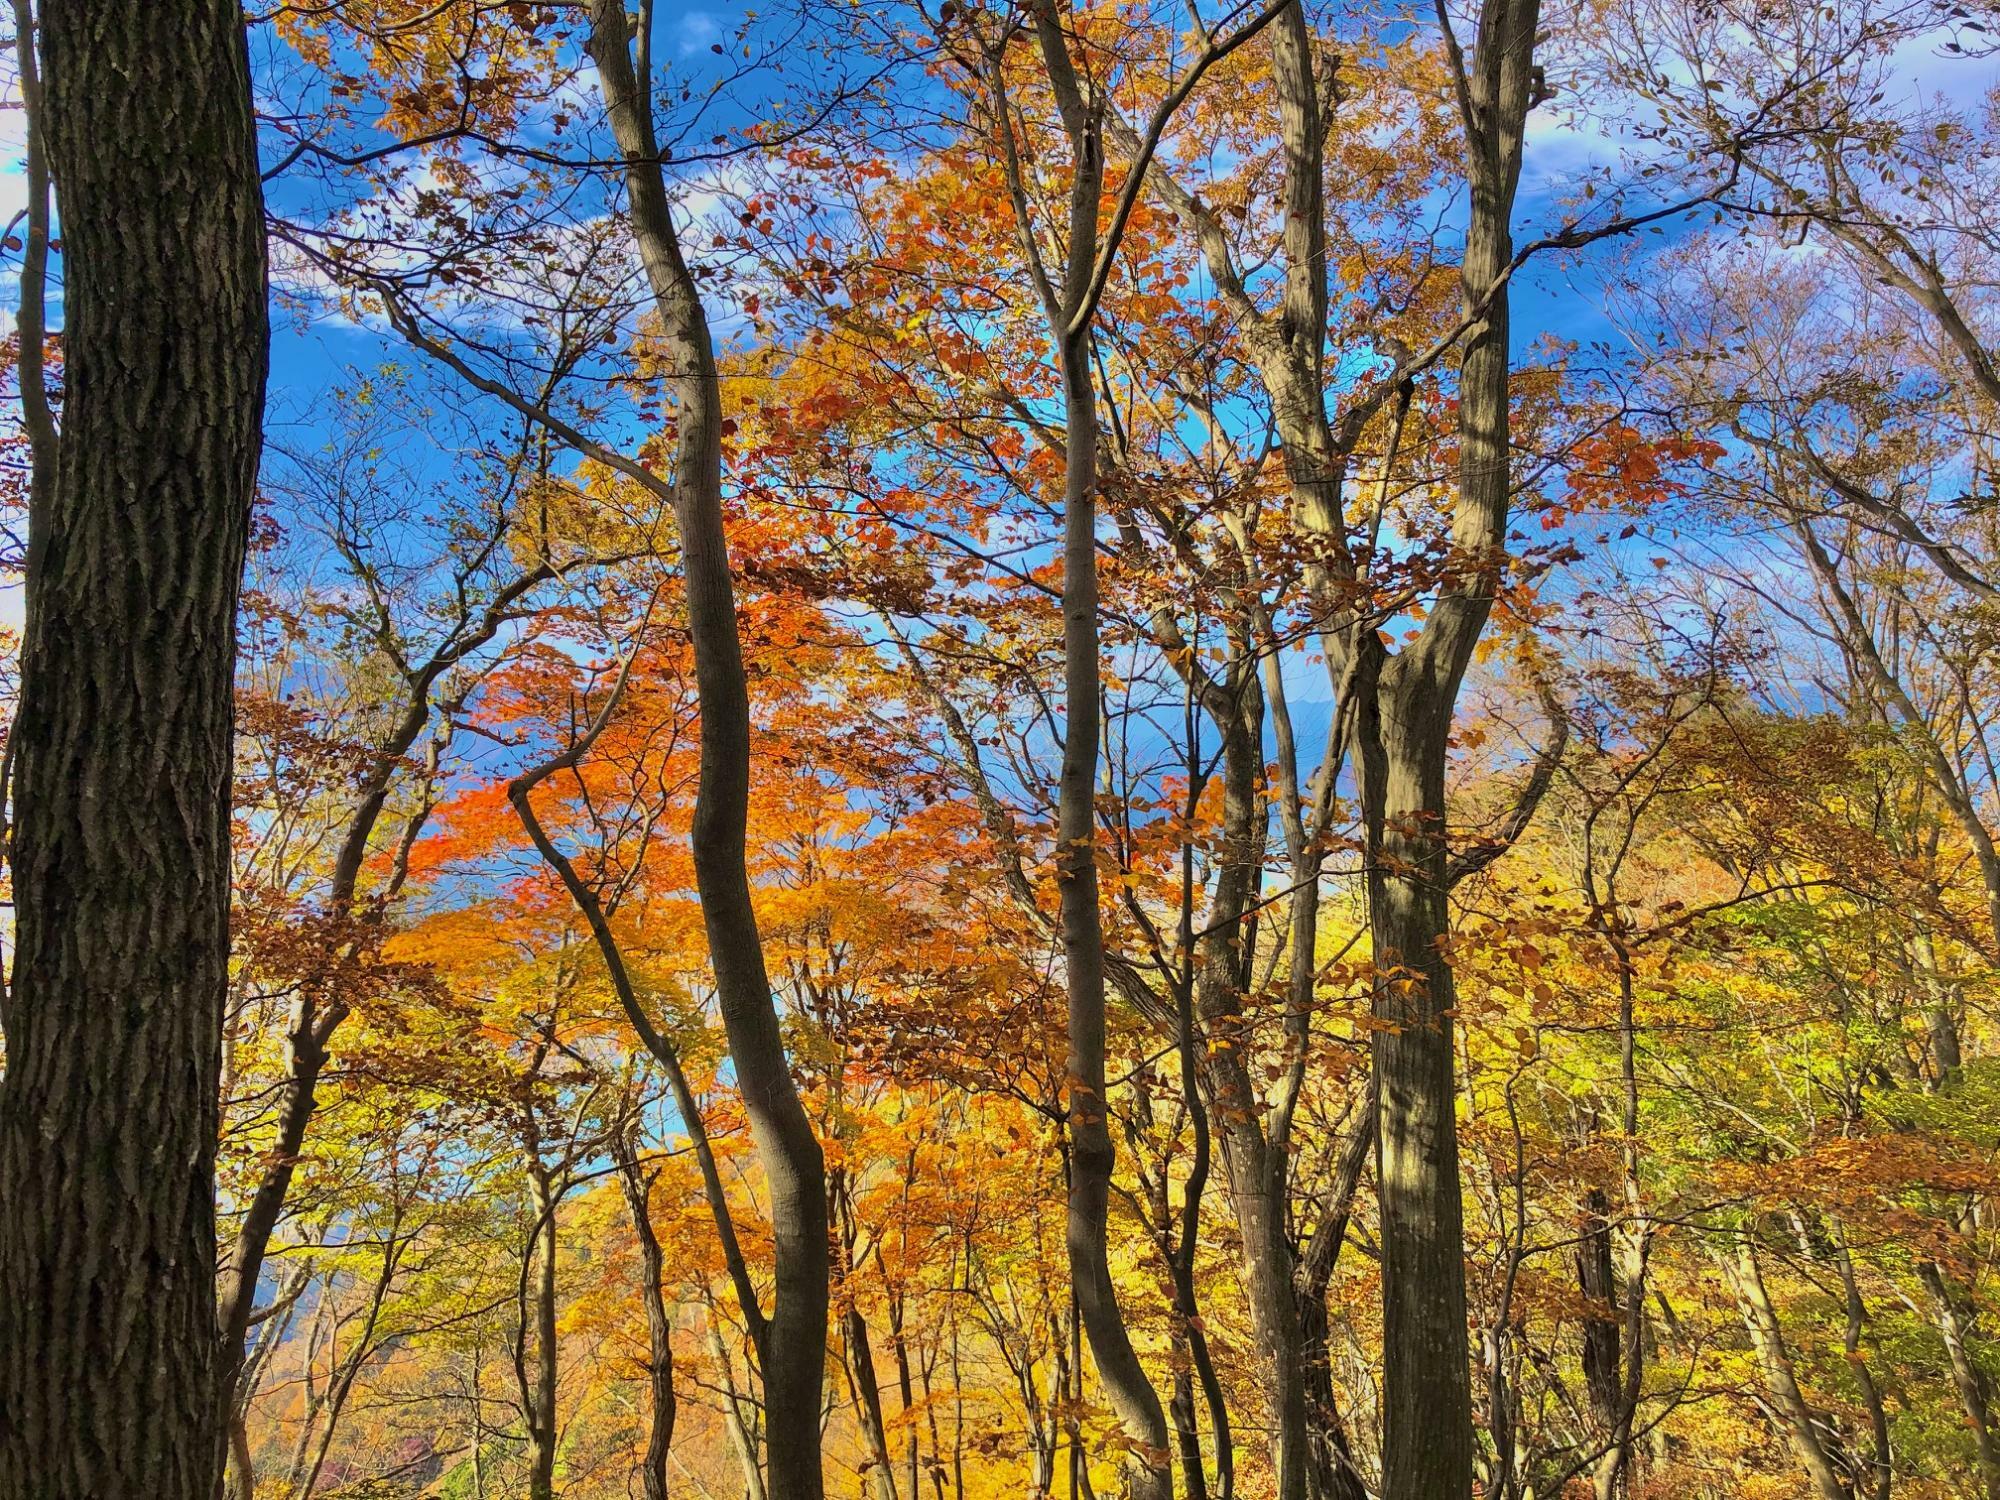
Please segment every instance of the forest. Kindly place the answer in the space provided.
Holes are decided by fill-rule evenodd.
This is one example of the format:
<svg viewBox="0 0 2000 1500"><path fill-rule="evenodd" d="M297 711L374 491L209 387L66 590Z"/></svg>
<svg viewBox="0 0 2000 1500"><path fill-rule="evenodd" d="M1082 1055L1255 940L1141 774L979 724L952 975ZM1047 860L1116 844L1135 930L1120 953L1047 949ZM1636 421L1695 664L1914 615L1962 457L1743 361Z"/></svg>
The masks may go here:
<svg viewBox="0 0 2000 1500"><path fill-rule="evenodd" d="M2000 1500L2000 0L366 0L9 0L0 183L8 329L1 352L0 1500Z"/></svg>

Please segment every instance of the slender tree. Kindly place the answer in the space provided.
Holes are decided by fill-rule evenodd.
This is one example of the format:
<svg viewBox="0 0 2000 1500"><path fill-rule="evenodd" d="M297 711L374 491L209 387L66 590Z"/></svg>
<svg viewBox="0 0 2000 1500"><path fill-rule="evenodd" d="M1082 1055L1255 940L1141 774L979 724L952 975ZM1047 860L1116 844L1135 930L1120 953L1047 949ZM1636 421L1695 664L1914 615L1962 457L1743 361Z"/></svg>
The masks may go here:
<svg viewBox="0 0 2000 1500"><path fill-rule="evenodd" d="M636 34L620 0L594 0L588 48L599 72L607 116L623 159L629 215L673 372L668 383L678 411L679 435L672 503L681 537L687 628L692 646L702 720L700 784L690 840L719 1005L748 1120L766 1176L773 1230L775 1287L760 1345L768 1439L767 1482L774 1500L816 1500L823 1492L820 1458L820 1411L827 1327L829 1262L824 1157L793 1081L774 1003L745 864L751 762L748 692L723 515L721 394L710 326L673 223L654 126L648 48L653 20L651 3L641 4Z"/></svg>

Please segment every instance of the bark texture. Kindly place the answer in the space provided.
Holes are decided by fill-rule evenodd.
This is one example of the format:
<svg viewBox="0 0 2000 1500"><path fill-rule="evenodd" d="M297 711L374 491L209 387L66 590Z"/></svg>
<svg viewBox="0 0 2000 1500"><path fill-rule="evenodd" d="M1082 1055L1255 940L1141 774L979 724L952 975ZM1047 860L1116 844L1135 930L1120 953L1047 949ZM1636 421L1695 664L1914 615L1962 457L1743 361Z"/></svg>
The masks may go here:
<svg viewBox="0 0 2000 1500"><path fill-rule="evenodd" d="M1384 1309L1383 1494L1386 1500L1468 1500L1473 1481L1463 1222L1454 1089L1455 979L1442 945L1450 927L1445 768L1457 693L1501 580L1511 491L1509 274L1513 255L1511 220L1532 87L1538 0L1486 0L1470 60L1448 35L1466 140L1466 178L1471 201L1461 280L1467 327L1458 378L1459 485L1452 525L1450 570L1417 643L1386 661L1364 661L1363 676L1374 683L1358 707L1357 746L1367 845L1370 918L1378 973L1373 1061L1378 1094L1377 1164Z"/></svg>
<svg viewBox="0 0 2000 1500"><path fill-rule="evenodd" d="M212 1500L226 1442L216 1390L214 1166L228 926L234 622L259 453L268 338L262 209L241 9L225 0L51 0L42 13L47 161L59 191L65 264L65 417L51 485L31 518L25 643L13 791L17 943L0 1114L0 1495Z"/></svg>

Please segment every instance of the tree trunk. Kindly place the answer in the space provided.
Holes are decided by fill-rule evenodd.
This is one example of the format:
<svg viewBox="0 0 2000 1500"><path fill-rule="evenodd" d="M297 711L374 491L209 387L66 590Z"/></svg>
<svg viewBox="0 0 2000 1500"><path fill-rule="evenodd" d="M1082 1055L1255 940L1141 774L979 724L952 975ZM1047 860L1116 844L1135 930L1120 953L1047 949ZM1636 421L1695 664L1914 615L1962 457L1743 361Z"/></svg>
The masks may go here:
<svg viewBox="0 0 2000 1500"><path fill-rule="evenodd" d="M1058 802L1061 928L1068 998L1068 1115L1072 1165L1067 1207L1066 1243L1079 1317L1107 1395L1132 1443L1126 1468L1132 1500L1165 1500L1172 1492L1168 1429L1162 1405L1131 1344L1108 1261L1107 1224L1114 1156L1107 1101L1105 959L1097 877L1095 791L1099 746L1099 669L1095 499L1096 416L1085 334L1064 340L1067 462L1063 598L1066 720Z"/></svg>
<svg viewBox="0 0 2000 1500"><path fill-rule="evenodd" d="M1367 695L1359 705L1357 743L1367 826L1369 908L1377 970L1373 1067L1378 1093L1377 1166L1384 1314L1384 1492L1388 1500L1463 1500L1471 1494L1472 1449L1462 1211L1456 1130L1453 1049L1454 979L1439 944L1448 927L1442 821L1445 749L1453 699L1441 693L1423 695L1419 703L1385 689L1386 705Z"/></svg>
<svg viewBox="0 0 2000 1500"><path fill-rule="evenodd" d="M1052 4L1034 9L1039 46L1076 157L1070 189L1070 240L1059 291L1041 280L1051 336L1057 347L1065 397L1062 580L1064 730L1057 796L1057 870L1067 1012L1066 1116L1069 1150L1065 1240L1076 1316L1097 1363L1099 1379L1127 1438L1126 1484L1134 1500L1164 1500L1172 1494L1171 1450L1165 1411L1130 1341L1109 1265L1106 1229L1115 1156L1108 1116L1106 1060L1106 970L1097 863L1096 783L1100 746L1099 590L1096 567L1098 430L1087 301L1098 246L1098 214L1103 178L1102 119L1085 104L1068 51L1068 37ZM1010 161L1014 150L1008 107L996 61L995 112ZM1023 200L1017 203L1017 233L1031 247L1034 231ZM1072 1484L1080 1477L1073 1445Z"/></svg>
<svg viewBox="0 0 2000 1500"><path fill-rule="evenodd" d="M1602 1440L1610 1444L1605 1463L1596 1470L1595 1489L1600 1500L1611 1500L1617 1489L1627 1437L1621 1424L1623 1385L1623 1353L1608 1192L1593 1185L1585 1195L1582 1233L1575 1252L1579 1290L1588 1303L1581 1325L1581 1365L1589 1408Z"/></svg>
<svg viewBox="0 0 2000 1500"><path fill-rule="evenodd" d="M1308 1461L1307 1479L1309 1500L1366 1500L1367 1493L1358 1473L1344 1420L1339 1411L1332 1375L1329 1320L1324 1291L1308 1299L1301 1298L1301 1324L1300 1355L1306 1384Z"/></svg>
<svg viewBox="0 0 2000 1500"><path fill-rule="evenodd" d="M527 1250L529 1262L523 1284L521 1344L529 1343L528 1324L532 1316L534 1360L532 1378L517 1360L529 1436L529 1500L554 1500L558 1432L557 1419L558 1352L557 1337L557 1203L548 1174L536 1158L531 1136L528 1170L531 1192L530 1202L536 1214Z"/></svg>
<svg viewBox="0 0 2000 1500"><path fill-rule="evenodd" d="M1373 1056L1378 1095L1377 1183L1380 1200L1384 1315L1384 1500L1465 1500L1472 1492L1473 1446L1469 1399L1463 1221L1456 1132L1453 1045L1456 986L1441 944L1449 933L1445 767L1458 688L1501 581L1511 486L1509 303L1506 278L1514 255L1510 227L1531 85L1539 0L1485 0L1469 63L1449 37L1464 128L1470 209L1460 283L1468 326L1458 377L1458 496L1452 519L1450 568L1416 643L1386 662L1372 621L1359 631L1353 648L1380 663L1361 674L1369 687L1358 713L1357 738L1367 849L1370 918L1378 970Z"/></svg>
<svg viewBox="0 0 2000 1500"><path fill-rule="evenodd" d="M1849 1500L1840 1468L1822 1442L1812 1409L1798 1384L1775 1310L1771 1305L1754 1250L1747 1238L1724 1269L1732 1284L1775 1411L1782 1420L1793 1447L1821 1500Z"/></svg>
<svg viewBox="0 0 2000 1500"><path fill-rule="evenodd" d="M16 950L0 1120L0 1495L213 1500L227 1437L216 1387L214 1169L229 912L229 821L235 616L258 461L268 341L262 208L241 10L217 0L165 7L145 0L50 0L42 17L48 162L59 189L65 268L66 417L46 501L31 514L21 698L13 733Z"/></svg>
<svg viewBox="0 0 2000 1500"><path fill-rule="evenodd" d="M663 1252L650 1216L650 1180L642 1171L633 1139L621 1131L613 1137L612 1146L636 1239L641 1253L642 1294L648 1321L648 1365L651 1418L641 1476L645 1500L667 1500L667 1465L677 1411L672 1345L672 1325L661 1285L664 1269Z"/></svg>
<svg viewBox="0 0 2000 1500"><path fill-rule="evenodd" d="M910 1418L916 1399L904 1319L904 1297L892 1284L887 1297L891 1341L895 1356L902 1417L907 1429L904 1436L904 1461L907 1494L914 1500L921 1494L920 1440L915 1423ZM927 1364L924 1379L932 1448L933 1476L941 1495L943 1483L935 1409L929 1402L929 1380ZM915 1163L913 1157L905 1163L905 1192L915 1180ZM881 1259L878 1245L878 1266Z"/></svg>
<svg viewBox="0 0 2000 1500"><path fill-rule="evenodd" d="M1939 1330L1944 1342L1955 1388L1969 1430L1973 1434L1978 1455L1985 1500L2000 1500L2000 1442L1996 1442L1990 1409L1988 1382L1973 1358L1969 1345L1971 1319L1963 1300L1935 1262L1922 1262L1918 1268L1920 1277L1932 1299Z"/></svg>
<svg viewBox="0 0 2000 1500"><path fill-rule="evenodd" d="M699 787L691 834L692 853L719 1006L741 1095L767 1185L774 1246L774 1294L761 1354L768 1453L768 1486L773 1500L821 1500L820 1408L827 1338L829 1265L824 1157L794 1084L769 983L744 860L750 777L749 704L722 508L721 395L709 325L672 223L652 120L651 80L635 70L625 0L592 0L589 51L597 67L610 124L624 159L629 214L659 318L678 422L674 509L681 538L688 629L694 655L701 724ZM651 5L641 6L639 26L650 27Z"/></svg>
<svg viewBox="0 0 2000 1500"><path fill-rule="evenodd" d="M838 1260L834 1268L842 1286L840 1325L845 1348L848 1379L869 1460L868 1468L878 1500L899 1500L868 1322L855 1301L854 1229L851 1198L844 1167L835 1166L829 1173L830 1218L836 1227Z"/></svg>
<svg viewBox="0 0 2000 1500"><path fill-rule="evenodd" d="M248 1435L246 1418L240 1411L228 1416L229 1466L229 1492L238 1500L255 1500L256 1480L253 1460Z"/></svg>
<svg viewBox="0 0 2000 1500"><path fill-rule="evenodd" d="M1097 863L1096 786L1100 747L1099 593L1096 561L1098 421L1091 358L1091 282L1099 250L1099 214L1104 178L1102 115L1086 101L1069 54L1069 36L1052 0L1032 10L1038 45L1074 156L1069 196L1068 246L1058 288L1040 283L1063 382L1065 466L1062 595L1065 722L1057 801L1057 872L1067 1000L1067 1119L1071 1156L1065 1237L1077 1316L1098 1367L1099 1379L1127 1437L1126 1483L1133 1500L1165 1500L1172 1495L1171 1448L1165 1412L1129 1338L1109 1265L1106 1227L1115 1156L1108 1116L1106 1060L1106 975ZM1003 92L995 98L1010 157L1014 147ZM1017 205L1018 233L1031 245L1034 231L1023 207Z"/></svg>
<svg viewBox="0 0 2000 1500"><path fill-rule="evenodd" d="M1860 1344L1866 1314L1844 1228L1836 1226L1838 1257L1846 1315L1843 1352L1852 1367L1869 1417L1872 1447L1869 1465L1869 1492L1874 1500L1891 1500L1894 1482L1893 1451L1889 1420L1880 1387Z"/></svg>
<svg viewBox="0 0 2000 1500"><path fill-rule="evenodd" d="M1374 1153L1375 1101L1372 1080L1340 1159L1322 1213L1300 1260L1298 1299L1302 1321L1301 1360L1306 1370L1308 1413L1308 1481L1311 1500L1364 1500L1366 1492L1354 1461L1350 1441L1337 1405L1332 1377L1330 1324L1326 1293L1339 1258L1367 1162Z"/></svg>
<svg viewBox="0 0 2000 1500"><path fill-rule="evenodd" d="M292 1007L285 1039L285 1079L279 1094L276 1132L219 1279L217 1320L222 1346L216 1391L225 1414L236 1405L248 1331L270 1243L285 1210L317 1104L317 1085L329 1058L329 1041L349 1013L337 969L326 982L303 986ZM396 772L430 719L429 685L444 670L445 654L441 651L426 668L395 722L394 730L375 752L341 842L329 880L325 909L342 920L354 913L361 871ZM471 638L473 645L499 628L493 611L488 611L491 627ZM368 918L380 921L379 907Z"/></svg>
<svg viewBox="0 0 2000 1500"><path fill-rule="evenodd" d="M1244 1290L1259 1352L1257 1370L1278 1500L1307 1500L1306 1373L1292 1249L1285 1220L1285 1162L1275 1159L1264 1129L1262 1100L1251 1073L1243 999L1249 977L1245 932L1263 862L1263 705L1253 651L1238 639L1238 673L1219 693L1228 710L1217 715L1223 746L1223 854L1201 946L1199 1011L1206 1030L1216 1118L1223 1139L1230 1203L1240 1232Z"/></svg>
<svg viewBox="0 0 2000 1500"><path fill-rule="evenodd" d="M870 1472L878 1500L899 1500L894 1466L889 1447L882 1401L866 1319L850 1300L842 1315L842 1327L858 1414L870 1457Z"/></svg>
<svg viewBox="0 0 2000 1500"><path fill-rule="evenodd" d="M738 1392L734 1371L714 1308L711 1301L707 1307L707 1339L722 1390L724 1423L739 1464L745 1500L768 1500L764 1471L760 1466L757 1440L753 1429L755 1408ZM752 1415L746 1420L746 1408Z"/></svg>

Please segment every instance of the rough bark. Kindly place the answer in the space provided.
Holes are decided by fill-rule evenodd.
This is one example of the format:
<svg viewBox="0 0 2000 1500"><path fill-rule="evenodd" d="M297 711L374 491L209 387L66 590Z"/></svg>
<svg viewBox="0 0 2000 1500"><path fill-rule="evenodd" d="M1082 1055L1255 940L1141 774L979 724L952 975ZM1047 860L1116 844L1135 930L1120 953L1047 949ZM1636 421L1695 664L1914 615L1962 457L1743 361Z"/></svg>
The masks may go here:
<svg viewBox="0 0 2000 1500"><path fill-rule="evenodd" d="M829 1254L824 1157L792 1078L766 968L745 861L750 774L749 703L722 507L721 394L709 325L672 221L653 123L650 78L634 66L631 25L621 0L592 0L589 52L596 63L609 122L624 160L628 211L657 314L679 429L672 502L681 540L688 634L693 648L701 723L699 786L690 839L718 1002L738 1085L767 1185L774 1246L774 1291L762 1351L770 1494L774 1500L818 1500L823 1493L819 1418L827 1335ZM639 36L649 35L651 5L640 7Z"/></svg>
<svg viewBox="0 0 2000 1500"><path fill-rule="evenodd" d="M268 342L262 210L241 10L216 0L166 7L140 0L50 0L42 15L47 161L59 189L65 265L65 413L52 481L31 519L21 703L14 731L16 949L0 1113L0 1493L56 1499L144 1494L168 1500L211 1500L222 1469L227 1432L216 1400L214 1167L229 910L229 819L235 614L258 461Z"/></svg>
<svg viewBox="0 0 2000 1500"><path fill-rule="evenodd" d="M1197 238L1220 295L1233 309L1272 407L1296 523L1314 543L1306 562L1330 667L1356 701L1355 752L1367 844L1371 929L1384 978L1377 991L1378 1185L1382 1200L1385 1318L1384 1488L1391 1500L1445 1500L1471 1494L1472 1458L1462 1236L1453 1094L1452 977L1438 945L1448 930L1444 765L1456 693L1499 584L1510 487L1507 280L1513 251L1509 228L1533 73L1536 0L1489 0L1469 65L1445 25L1467 140L1466 177L1471 203L1462 277L1465 320L1451 341L1399 368L1331 422L1325 402L1326 307L1322 92L1303 6L1287 6L1271 33L1286 164L1283 204L1284 304L1273 313L1258 307L1217 217L1166 172L1153 176L1160 196ZM1460 495L1453 523L1451 564L1419 642L1398 656L1388 653L1366 608L1363 569L1347 540L1341 502L1347 459L1381 405L1460 336Z"/></svg>
<svg viewBox="0 0 2000 1500"><path fill-rule="evenodd" d="M1383 1493L1386 1500L1459 1500L1472 1494L1473 1442L1469 1400L1463 1222L1455 1116L1453 975L1441 945L1449 930L1445 770L1451 724L1460 684L1498 588L1511 492L1508 271L1513 253L1510 225L1531 90L1538 0L1489 0L1481 9L1473 57L1463 59L1446 25L1466 138L1466 176L1471 202L1460 286L1468 325L1458 371L1459 484L1452 525L1451 571L1414 646L1364 673L1376 688L1359 707L1357 742L1368 858L1369 905L1379 980L1373 1053L1378 1096L1377 1163L1384 1298ZM1361 647L1373 656L1379 637L1369 630Z"/></svg>

